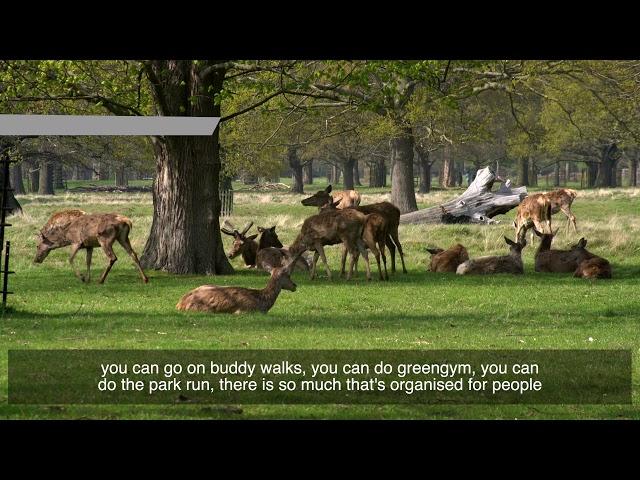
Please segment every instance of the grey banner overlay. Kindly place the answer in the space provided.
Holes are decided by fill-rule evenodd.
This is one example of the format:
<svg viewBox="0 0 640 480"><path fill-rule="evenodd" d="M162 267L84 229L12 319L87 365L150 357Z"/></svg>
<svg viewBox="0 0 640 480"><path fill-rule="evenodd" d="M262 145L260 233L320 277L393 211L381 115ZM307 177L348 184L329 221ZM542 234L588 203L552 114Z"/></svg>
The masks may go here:
<svg viewBox="0 0 640 480"><path fill-rule="evenodd" d="M220 117L192 117L188 116L178 117L156 116L101 116L79 115L7 115L0 115L0 135L12 136L25 135L57 135L62 136L91 135L112 136L116 135L125 136L142 136L146 135L169 136L208 136L212 135L220 121Z"/></svg>

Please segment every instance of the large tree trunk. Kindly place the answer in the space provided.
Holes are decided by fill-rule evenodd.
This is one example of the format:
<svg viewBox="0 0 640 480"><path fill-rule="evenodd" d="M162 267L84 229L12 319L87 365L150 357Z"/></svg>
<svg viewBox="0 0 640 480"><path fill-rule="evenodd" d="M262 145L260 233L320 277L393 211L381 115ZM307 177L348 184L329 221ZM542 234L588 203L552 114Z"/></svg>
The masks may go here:
<svg viewBox="0 0 640 480"><path fill-rule="evenodd" d="M617 163L615 156L618 149L616 144L612 143L603 147L600 164L598 170L595 181L595 186L601 188L616 187L616 182L615 171Z"/></svg>
<svg viewBox="0 0 640 480"><path fill-rule="evenodd" d="M495 223L490 219L499 214L503 214L518 206L527 193L526 187L511 188L509 179L496 193L491 191L496 178L495 174L487 167L478 171L475 179L463 194L455 199L437 206L401 215L399 223L406 224L437 223Z"/></svg>
<svg viewBox="0 0 640 480"><path fill-rule="evenodd" d="M303 185L303 168L302 164L298 155L298 149L295 147L289 147L287 151L287 156L288 164L292 171L292 178L293 182L291 191L294 193L304 193Z"/></svg>
<svg viewBox="0 0 640 480"><path fill-rule="evenodd" d="M360 172L358 163L357 159L354 164L353 170L354 184L356 186L362 186L360 179Z"/></svg>
<svg viewBox="0 0 640 480"><path fill-rule="evenodd" d="M14 195L14 191L11 190L13 184L12 181L12 172L10 171L8 182L8 186L9 190L7 193L7 200L6 209L7 215L20 214L22 213L22 208L17 200ZM0 186L2 186L4 182L4 168L0 168ZM1 204L2 200L0 196L0 207L4 207Z"/></svg>
<svg viewBox="0 0 640 480"><path fill-rule="evenodd" d="M13 190L13 194L22 194L26 193L23 180L22 167L22 163L15 163L11 168L11 183Z"/></svg>
<svg viewBox="0 0 640 480"><path fill-rule="evenodd" d="M518 173L517 184L524 186L529 186L529 161L528 157L524 156L518 160Z"/></svg>
<svg viewBox="0 0 640 480"><path fill-rule="evenodd" d="M219 221L220 207L219 188L220 164L219 147L219 128L210 136L171 136L153 139L156 164L156 173L153 190L154 210L152 226L141 259L144 266L179 274L225 274L234 272L223 250ZM209 65L208 61L196 63L189 61L151 61L146 68L156 106L161 115L174 116L220 116L220 106L213 102L213 96L221 91L225 73L221 70L214 70L205 75L201 72Z"/></svg>
<svg viewBox="0 0 640 480"><path fill-rule="evenodd" d="M45 159L40 161L39 176L39 182L38 194L43 195L54 195L53 163L50 161Z"/></svg>
<svg viewBox="0 0 640 480"><path fill-rule="evenodd" d="M306 185L312 185L313 183L313 160L308 160L305 164L303 168L303 183Z"/></svg>
<svg viewBox="0 0 640 480"><path fill-rule="evenodd" d="M344 187L345 190L352 190L355 188L354 181L354 174L353 176L354 169L354 165L356 162L354 158L350 157L343 161L343 165Z"/></svg>
<svg viewBox="0 0 640 480"><path fill-rule="evenodd" d="M429 193L431 186L431 165L429 157L429 152L425 149L420 148L416 147L416 152L418 156L420 182L419 183L419 193Z"/></svg>
<svg viewBox="0 0 640 480"><path fill-rule="evenodd" d="M414 188L413 161L414 159L414 140L411 128L406 127L402 127L401 134L395 137L391 140L391 151L393 168L392 175L391 202L403 213L412 212L417 210L417 206Z"/></svg>
<svg viewBox="0 0 640 480"><path fill-rule="evenodd" d="M340 168L338 166L334 165L333 165L331 170L332 170L331 180L333 184L338 184L340 180L341 172Z"/></svg>
<svg viewBox="0 0 640 480"><path fill-rule="evenodd" d="M119 166L116 170L115 181L115 185L118 187L128 187L128 174L127 169L123 166Z"/></svg>
<svg viewBox="0 0 640 480"><path fill-rule="evenodd" d="M638 162L638 158L634 158L630 160L630 186L636 187L637 185Z"/></svg>
<svg viewBox="0 0 640 480"><path fill-rule="evenodd" d="M39 176L40 174L38 164L35 162L31 162L28 164L29 174L29 185L30 193L38 193L39 189Z"/></svg>
<svg viewBox="0 0 640 480"><path fill-rule="evenodd" d="M554 179L553 186L557 188L558 187L560 187L560 163L559 161L555 163L554 170Z"/></svg>
<svg viewBox="0 0 640 480"><path fill-rule="evenodd" d="M534 157L529 157L529 164L530 168L529 177L529 186L538 186L538 176L539 172L538 168L537 163Z"/></svg>
<svg viewBox="0 0 640 480"><path fill-rule="evenodd" d="M598 163L594 162L587 163L587 188L594 188L596 184L596 179L598 175L599 167Z"/></svg>

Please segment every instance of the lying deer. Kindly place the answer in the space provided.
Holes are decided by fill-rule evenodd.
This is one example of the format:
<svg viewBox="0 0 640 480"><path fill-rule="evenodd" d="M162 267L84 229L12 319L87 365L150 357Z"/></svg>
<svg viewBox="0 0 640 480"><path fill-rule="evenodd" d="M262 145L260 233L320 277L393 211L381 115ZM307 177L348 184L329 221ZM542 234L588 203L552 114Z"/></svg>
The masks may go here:
<svg viewBox="0 0 640 480"><path fill-rule="evenodd" d="M521 243L516 243L504 236L505 241L510 247L510 251L509 255L501 256L486 256L468 260L458 266L456 273L460 275L471 274L495 274L500 273L523 274L524 270L521 255L522 250L526 245L526 239Z"/></svg>
<svg viewBox="0 0 640 480"><path fill-rule="evenodd" d="M577 245L572 246L572 250L575 250L579 253L580 257L577 268L574 273L574 277L589 279L594 279L598 278L603 279L608 279L612 278L612 269L610 264L607 260L592 253L586 250L587 239L581 238Z"/></svg>
<svg viewBox="0 0 640 480"><path fill-rule="evenodd" d="M52 216L41 230L38 236L39 241L34 263L42 263L51 250L71 245L71 252L69 260L76 276L84 282L89 282L93 248L101 247L109 259L109 264L101 275L99 283L103 283L117 258L113 250L113 245L115 241L119 242L132 259L137 268L144 283L148 283L148 278L145 274L140 264L137 256L130 243L128 236L132 227L131 219L118 214L89 214L80 210L69 210L56 213ZM86 274L81 274L75 266L74 259L80 249L86 249Z"/></svg>
<svg viewBox="0 0 640 480"><path fill-rule="evenodd" d="M328 185L324 190L320 190L316 194L301 201L302 205L309 206L317 206L320 208L324 206L328 203L338 202L337 208L340 209L355 207L359 206L361 199L361 195L355 190L334 191L332 195L330 195L332 191L332 185ZM318 199L322 200L324 203L318 204ZM331 197L331 201L326 201L327 197Z"/></svg>
<svg viewBox="0 0 640 480"><path fill-rule="evenodd" d="M229 259L235 258L239 255L241 255L247 267L252 268L256 266L256 256L259 244L254 240L259 234L248 236L246 234L253 224L253 222L247 223L244 228L240 231L233 226L228 220L225 220L221 232L234 238L231 248L227 255Z"/></svg>
<svg viewBox="0 0 640 480"><path fill-rule="evenodd" d="M577 195L577 191L570 189L558 189L551 192L544 193L551 203L551 211L552 215L562 211L567 218L566 231L569 232L569 225L573 223L574 232L577 232L576 219L575 215L571 212L571 206Z"/></svg>
<svg viewBox="0 0 640 480"><path fill-rule="evenodd" d="M525 238L527 230L533 227L543 234L551 234L551 219L552 205L550 200L543 194L534 194L524 198L518 207L515 219L513 223L516 232L515 241L519 243L526 244Z"/></svg>
<svg viewBox="0 0 640 480"><path fill-rule="evenodd" d="M297 286L290 277L293 266L298 260L297 255L283 267L277 267L270 270L271 276L264 289L252 289L241 287L233 287L210 285L203 285L185 294L176 305L176 309L217 313L232 313L237 314L258 311L264 313L268 312L274 304L282 289L294 292Z"/></svg>
<svg viewBox="0 0 640 480"><path fill-rule="evenodd" d="M276 267L281 267L292 258L288 249L284 248L275 230L276 226L269 228L257 227L260 234L255 262L256 267L263 270L268 271ZM309 272L309 266L307 261L302 255L296 263L296 267Z"/></svg>
<svg viewBox="0 0 640 480"><path fill-rule="evenodd" d="M541 242L535 254L535 272L558 273L568 273L575 272L580 262L585 259L584 253L583 249L573 248L569 250L561 250L551 249L552 241L558 230L550 234L542 234L534 228L534 233L541 238Z"/></svg>
<svg viewBox="0 0 640 480"><path fill-rule="evenodd" d="M448 249L444 250L440 248L428 249L427 250L431 255L430 266L429 271L445 273L443 272L455 273L459 265L470 259L465 247L460 244L456 244Z"/></svg>
<svg viewBox="0 0 640 480"><path fill-rule="evenodd" d="M315 251L310 275L311 279L315 278L318 256L324 263L329 281L332 277L323 246L343 243L352 257L349 272L347 279L351 278L356 252L363 255L366 265L367 279L370 280L370 269L369 260L362 237L367 216L353 208L345 209L327 209L306 219L303 224L300 232L288 250L295 256L308 250ZM342 270L344 273L344 262Z"/></svg>
<svg viewBox="0 0 640 480"><path fill-rule="evenodd" d="M400 217L400 210L393 204L387 201L378 203L356 207L357 210L365 214L376 213L384 217L387 223L388 237L386 240L386 245L389 249L391 254L392 272L395 273L396 269L395 256L396 246L400 254L404 274L407 273L405 265L403 252L401 244L399 240L398 232ZM302 204L306 206L317 206L320 210L332 204L336 201L334 196L330 195L330 185L327 189L319 191L312 196L302 200ZM339 203L337 208L341 208ZM360 201L358 198L358 205Z"/></svg>

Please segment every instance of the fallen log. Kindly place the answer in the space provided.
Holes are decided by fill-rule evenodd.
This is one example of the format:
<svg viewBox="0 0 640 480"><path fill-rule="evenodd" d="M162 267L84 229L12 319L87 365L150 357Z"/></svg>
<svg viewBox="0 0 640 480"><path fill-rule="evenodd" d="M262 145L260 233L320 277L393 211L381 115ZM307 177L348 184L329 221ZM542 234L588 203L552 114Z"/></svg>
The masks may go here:
<svg viewBox="0 0 640 480"><path fill-rule="evenodd" d="M474 180L464 193L455 199L440 205L400 215L400 224L440 223L484 223L489 224L498 222L492 219L497 215L503 214L518 206L527 195L527 187L518 187L512 188L510 180L503 182L493 172L487 167L478 171ZM490 191L496 181L502 182L502 186L495 192Z"/></svg>

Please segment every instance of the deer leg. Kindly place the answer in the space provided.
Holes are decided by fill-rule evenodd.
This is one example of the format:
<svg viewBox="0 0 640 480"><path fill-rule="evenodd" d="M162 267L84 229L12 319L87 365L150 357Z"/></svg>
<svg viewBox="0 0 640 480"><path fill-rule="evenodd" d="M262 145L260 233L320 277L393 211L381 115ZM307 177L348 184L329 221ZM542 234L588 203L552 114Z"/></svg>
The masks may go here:
<svg viewBox="0 0 640 480"><path fill-rule="evenodd" d="M325 266L327 274L329 280L332 280L331 272L329 267L328 264L324 250L322 246L323 245L318 245L317 250Z"/></svg>
<svg viewBox="0 0 640 480"><path fill-rule="evenodd" d="M574 228L574 233L577 233L576 219L575 215L571 212L570 207L561 207L561 211L567 216L567 234L569 231L569 224L572 223Z"/></svg>
<svg viewBox="0 0 640 480"><path fill-rule="evenodd" d="M82 274L79 271L76 267L74 261L74 259L76 255L81 248L83 244L73 244L71 250L69 261L74 273L80 280L84 282L85 281Z"/></svg>
<svg viewBox="0 0 640 480"><path fill-rule="evenodd" d="M103 284L109 272L113 265L117 261L117 257L114 252L111 244L107 240L103 240L99 239L100 244L104 252L109 259L109 263L102 274L98 283Z"/></svg>
<svg viewBox="0 0 640 480"><path fill-rule="evenodd" d="M371 280L371 276L370 265L367 250L362 240L363 239L358 239L357 243L357 247L360 252L364 258L365 262L367 280L369 281Z"/></svg>
<svg viewBox="0 0 640 480"><path fill-rule="evenodd" d="M312 262L312 267L310 271L310 278L312 281L315 277L316 273L317 263L319 256L319 254L317 250L313 252L315 253L314 254Z"/></svg>
<svg viewBox="0 0 640 480"><path fill-rule="evenodd" d="M87 247L86 250L86 274L82 279L84 282L89 283L90 281L90 270L92 259L93 247Z"/></svg>
<svg viewBox="0 0 640 480"><path fill-rule="evenodd" d="M341 265L340 278L343 278L345 274L346 259L348 251L346 244L343 243L342 254L341 261ZM352 267L352 265L350 265L350 270ZM351 271L350 274L351 276Z"/></svg>
<svg viewBox="0 0 640 480"><path fill-rule="evenodd" d="M141 278L144 283L148 283L149 279L145 274L141 266L138 258L129 241L128 236L123 238L118 238L119 242L132 259L140 274Z"/></svg>
<svg viewBox="0 0 640 480"><path fill-rule="evenodd" d="M392 273L396 273L395 262L395 245L390 235L390 233L386 238L386 244L390 251L391 257L391 263Z"/></svg>
<svg viewBox="0 0 640 480"><path fill-rule="evenodd" d="M407 271L405 264L404 256L401 244L399 240L397 228L392 234L392 238L397 248L400 255L403 271L404 275L405 273L406 275Z"/></svg>
<svg viewBox="0 0 640 480"><path fill-rule="evenodd" d="M384 266L384 279L388 281L389 277L387 269L387 263L385 251L385 242L378 242L380 252Z"/></svg>

